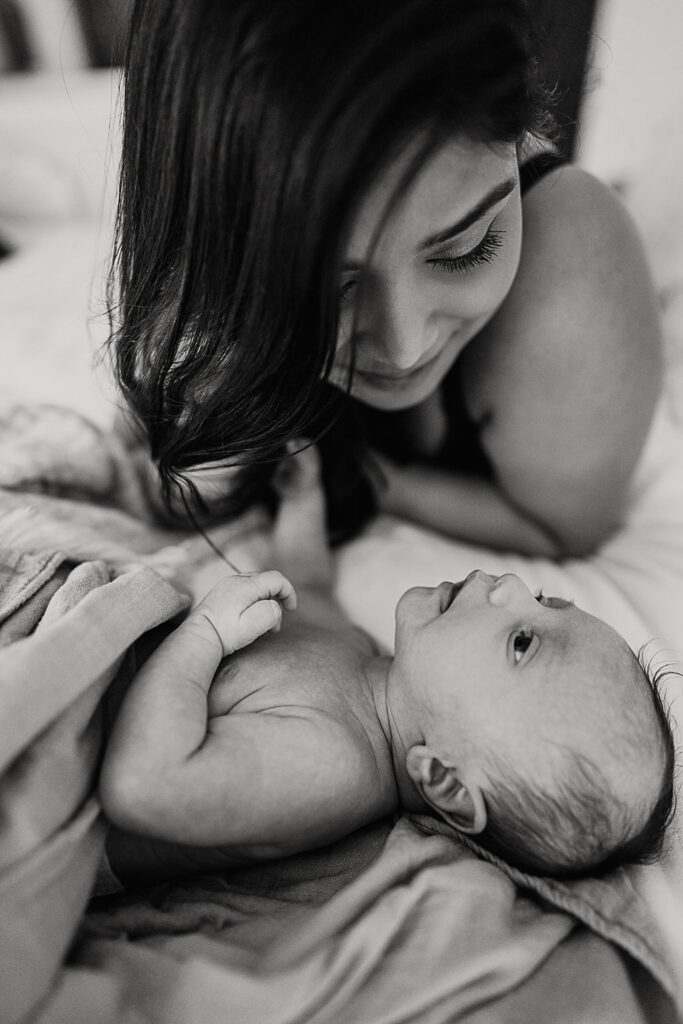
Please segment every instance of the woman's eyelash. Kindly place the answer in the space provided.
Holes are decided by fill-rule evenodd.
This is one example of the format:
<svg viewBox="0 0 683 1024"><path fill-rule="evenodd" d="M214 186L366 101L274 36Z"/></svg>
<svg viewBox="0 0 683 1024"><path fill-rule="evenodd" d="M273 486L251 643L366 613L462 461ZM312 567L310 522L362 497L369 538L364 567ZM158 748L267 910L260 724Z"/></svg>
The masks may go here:
<svg viewBox="0 0 683 1024"><path fill-rule="evenodd" d="M535 600L541 604L545 603L544 602L544 596L543 592L540 588L534 595Z"/></svg>
<svg viewBox="0 0 683 1024"><path fill-rule="evenodd" d="M465 272L481 265L492 262L498 249L502 246L504 231L490 227L483 239L473 250L460 256L454 257L441 257L428 260L428 264L450 273ZM357 283L353 280L343 284L339 290L338 296L339 304L343 306L350 301Z"/></svg>
<svg viewBox="0 0 683 1024"><path fill-rule="evenodd" d="M496 252L502 245L505 231L496 229L490 227L483 239L473 250L460 256L436 258L426 261L431 265L436 266L450 273L465 272L483 264L489 263L495 258Z"/></svg>

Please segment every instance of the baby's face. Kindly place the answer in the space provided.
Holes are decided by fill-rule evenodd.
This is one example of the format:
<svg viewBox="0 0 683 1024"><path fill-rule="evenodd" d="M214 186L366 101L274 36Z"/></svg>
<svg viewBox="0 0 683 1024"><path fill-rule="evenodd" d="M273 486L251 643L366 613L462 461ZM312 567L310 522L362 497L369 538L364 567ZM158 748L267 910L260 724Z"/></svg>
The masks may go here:
<svg viewBox="0 0 683 1024"><path fill-rule="evenodd" d="M610 626L559 598L536 598L519 578L511 574L495 577L476 569L461 585L443 584L436 588L414 588L405 593L397 606L396 654L390 678L416 705L426 699L431 710L432 728L450 748L454 760L478 750L489 750L534 773L541 770L550 748L546 744L568 744L601 765L609 754L609 734L620 718L627 723L644 700L650 701L641 668L627 644Z"/></svg>

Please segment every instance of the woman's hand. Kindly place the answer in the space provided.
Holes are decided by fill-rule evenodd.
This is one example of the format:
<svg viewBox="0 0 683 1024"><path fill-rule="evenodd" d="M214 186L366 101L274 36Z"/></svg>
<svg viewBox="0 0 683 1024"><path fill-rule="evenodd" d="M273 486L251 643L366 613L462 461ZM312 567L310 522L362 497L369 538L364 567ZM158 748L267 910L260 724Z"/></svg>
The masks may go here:
<svg viewBox="0 0 683 1024"><path fill-rule="evenodd" d="M194 608L183 625L185 635L206 639L210 645L220 645L220 656L225 657L248 645L267 632L277 632L280 628L283 609L292 610L296 608L297 600L294 588L287 578L275 570L228 576L216 585Z"/></svg>

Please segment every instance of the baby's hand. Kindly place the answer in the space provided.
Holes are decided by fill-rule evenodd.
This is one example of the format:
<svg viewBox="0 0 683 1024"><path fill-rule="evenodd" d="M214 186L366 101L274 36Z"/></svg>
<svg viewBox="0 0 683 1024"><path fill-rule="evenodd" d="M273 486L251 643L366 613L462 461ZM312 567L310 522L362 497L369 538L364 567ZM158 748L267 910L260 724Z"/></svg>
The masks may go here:
<svg viewBox="0 0 683 1024"><path fill-rule="evenodd" d="M220 642L223 658L248 645L268 631L279 632L283 608L293 611L297 603L295 591L290 581L277 570L227 576L203 598L192 611L185 624L189 628L198 627L203 630L210 626L210 633Z"/></svg>

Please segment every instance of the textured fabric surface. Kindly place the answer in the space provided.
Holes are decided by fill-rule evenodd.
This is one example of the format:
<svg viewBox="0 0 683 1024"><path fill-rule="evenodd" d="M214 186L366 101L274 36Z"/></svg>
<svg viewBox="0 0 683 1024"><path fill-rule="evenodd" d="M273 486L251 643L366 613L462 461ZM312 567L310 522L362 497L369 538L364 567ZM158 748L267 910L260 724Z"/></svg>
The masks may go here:
<svg viewBox="0 0 683 1024"><path fill-rule="evenodd" d="M92 1020L224 1020L228 1008L239 1021L422 1021L436 1024L494 1007L499 1019L506 1020L506 1000L537 1017L539 1005L552 1005L552 1022L573 1021L568 997L554 1006L551 980L563 962L582 972L586 1014L608 1005L619 1009L624 1024L658 1021L633 995L634 962L659 1000L674 988L667 953L634 879L627 874L587 888L539 882L478 858L428 819L385 823L328 850L229 872L211 850L206 853L210 874L200 874L201 851L192 853L193 877L95 900L64 973L59 967L92 886L103 843L96 802L91 795L100 736L99 701L132 640L181 609L185 601L148 567L107 582L111 568L93 560L74 569L52 598L31 635L0 650L3 706L1 748L5 758L4 793L18 823L0 877L12 894L4 939L15 954L6 962L16 1020L44 994L43 1021L78 1020L84 1005L92 1008L97 992L109 994ZM140 520L132 533L130 516L85 502L71 502L85 528L93 516L102 548L119 550L132 536L143 550L159 538L155 528ZM239 534L233 527L222 536L243 569L267 558L263 532ZM46 517L53 506L59 523L68 498L26 493ZM19 562L43 580L46 562L39 558ZM194 570L193 542L177 549ZM218 560L213 557L196 569L204 581Z"/></svg>
<svg viewBox="0 0 683 1024"><path fill-rule="evenodd" d="M620 949L629 929L646 930L652 954L658 942L639 897L630 889L611 903L595 893L592 900L602 910L592 918L593 933L556 905L573 901L569 887L559 891L539 883L516 885L509 873L479 859L427 820L402 818L394 825L381 823L323 852L154 887L143 893L120 896L91 909L77 954L80 963L121 974L124 1004L144 1005L150 1021L174 1019L180 1005L188 1018L210 1024L228 1019L265 1024L373 1021L382 1024L415 1021L440 1024L453 1020L480 1021L616 1022L634 1024L661 1019L642 1008ZM665 959L656 953L649 959L662 984L672 987ZM644 972L660 1008L675 1020L671 1005ZM590 900L578 892L573 900L585 919L590 916ZM152 992L163 976L164 999L156 1003ZM571 987L581 978L580 999Z"/></svg>
<svg viewBox="0 0 683 1024"><path fill-rule="evenodd" d="M25 634L0 648L0 948L1 1021L11 1023L25 1019L54 984L90 894L102 851L105 829L94 793L102 741L101 698L114 679L131 644L140 634L182 609L185 600L147 568L109 583L109 572L100 561L77 566L65 579L59 575L63 556L30 557L2 548L2 523L0 519L0 562L5 568L3 613L25 627ZM51 593L46 608L43 596L46 588ZM23 608L17 607L17 595L24 596Z"/></svg>

